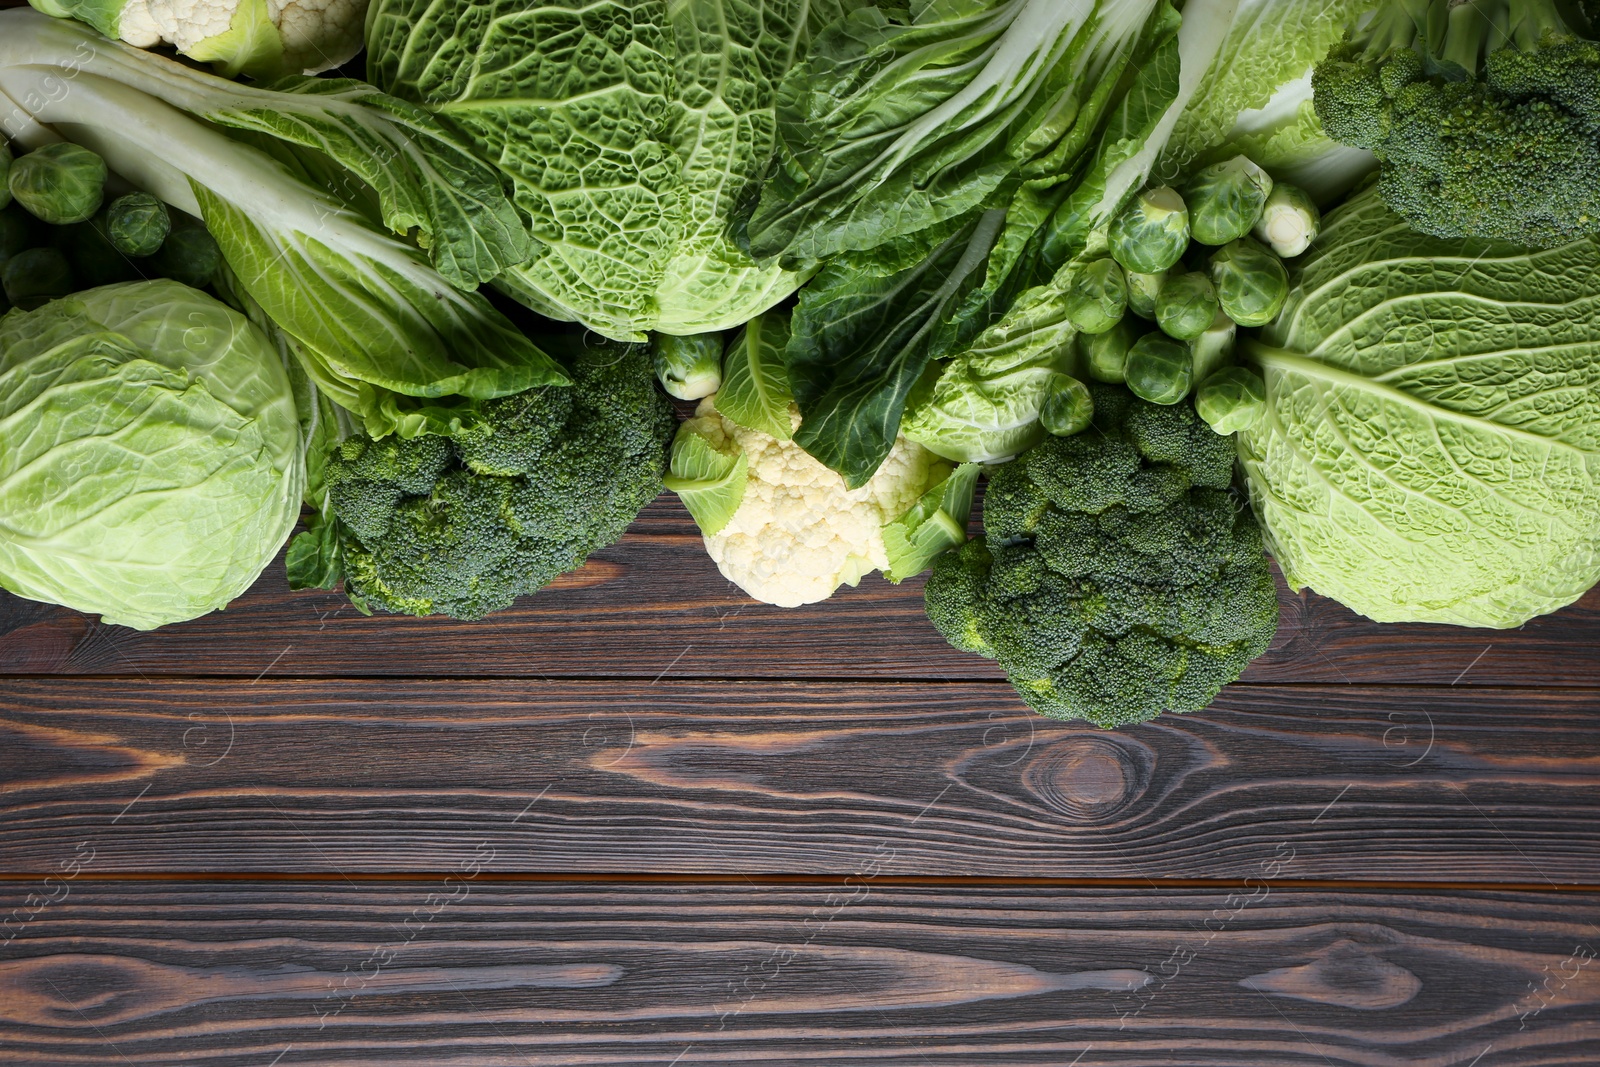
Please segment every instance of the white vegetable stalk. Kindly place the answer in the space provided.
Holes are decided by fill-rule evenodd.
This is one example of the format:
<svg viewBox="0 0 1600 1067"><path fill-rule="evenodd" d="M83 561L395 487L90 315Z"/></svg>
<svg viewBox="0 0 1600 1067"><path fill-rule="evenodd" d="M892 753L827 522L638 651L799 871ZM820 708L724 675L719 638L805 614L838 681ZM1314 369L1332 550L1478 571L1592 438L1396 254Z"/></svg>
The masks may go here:
<svg viewBox="0 0 1600 1067"><path fill-rule="evenodd" d="M1190 0L1185 6L1178 34L1180 69L1178 94L1138 153L1122 163L1108 176L1104 194L1092 220L1097 224L1108 221L1132 192L1144 184L1177 124L1229 34L1240 0Z"/></svg>

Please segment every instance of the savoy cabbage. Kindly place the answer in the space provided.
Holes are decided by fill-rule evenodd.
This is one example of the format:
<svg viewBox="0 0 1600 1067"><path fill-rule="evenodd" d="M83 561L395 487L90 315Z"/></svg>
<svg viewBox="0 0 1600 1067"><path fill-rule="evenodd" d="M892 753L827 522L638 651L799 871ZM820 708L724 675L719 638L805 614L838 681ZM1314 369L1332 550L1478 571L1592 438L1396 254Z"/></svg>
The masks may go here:
<svg viewBox="0 0 1600 1067"><path fill-rule="evenodd" d="M1423 621L1510 628L1576 600L1600 578L1600 243L1591 238L1540 252L1482 241L1439 239L1415 233L1369 188L1329 215L1321 238L1294 267L1294 288L1282 314L1245 348L1266 382L1267 415L1238 439L1254 505L1289 584L1310 587L1378 621Z"/></svg>
<svg viewBox="0 0 1600 1067"><path fill-rule="evenodd" d="M805 273L756 264L740 247L732 224L741 204L753 199L775 143L774 97L777 85L817 30L855 4L850 0L599 0L588 2L378 0L368 15L368 75L380 88L426 107L464 134L513 178L516 205L531 218L537 246L531 258L498 278L495 284L535 310L621 340L637 340L648 330L685 334L732 328L791 294Z"/></svg>

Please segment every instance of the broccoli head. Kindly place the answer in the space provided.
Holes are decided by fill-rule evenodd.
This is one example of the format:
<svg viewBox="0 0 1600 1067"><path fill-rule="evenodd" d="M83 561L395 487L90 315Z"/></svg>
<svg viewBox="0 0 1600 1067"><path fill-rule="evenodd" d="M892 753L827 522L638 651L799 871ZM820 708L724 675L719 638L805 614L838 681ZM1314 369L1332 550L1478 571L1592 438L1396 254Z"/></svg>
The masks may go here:
<svg viewBox="0 0 1600 1067"><path fill-rule="evenodd" d="M1314 106L1326 132L1337 140L1373 151L1382 164L1379 193L1415 229L1434 236L1489 238L1534 247L1550 247L1600 232L1600 45L1579 36L1562 17L1555 0L1401 0L1385 5L1332 49L1313 74Z"/></svg>
<svg viewBox="0 0 1600 1067"><path fill-rule="evenodd" d="M328 460L326 478L337 530L346 588L354 603L412 615L443 614L470 620L510 605L517 596L536 591L560 574L580 567L590 553L617 540L643 507L660 492L675 418L669 401L656 388L651 358L643 347L607 346L585 349L568 362L571 387L548 387L480 403L477 418L454 437L351 437L340 444Z"/></svg>
<svg viewBox="0 0 1600 1067"><path fill-rule="evenodd" d="M1095 426L1077 436L1049 439L991 475L984 503L985 536L937 559L924 595L928 615L952 646L997 660L1027 704L1052 718L1080 718L1108 728L1147 720L1163 712L1200 710L1268 646L1277 626L1278 605L1258 526L1232 483L1234 449L1231 437L1217 436L1187 404L1159 407L1116 386L1095 385L1093 391Z"/></svg>

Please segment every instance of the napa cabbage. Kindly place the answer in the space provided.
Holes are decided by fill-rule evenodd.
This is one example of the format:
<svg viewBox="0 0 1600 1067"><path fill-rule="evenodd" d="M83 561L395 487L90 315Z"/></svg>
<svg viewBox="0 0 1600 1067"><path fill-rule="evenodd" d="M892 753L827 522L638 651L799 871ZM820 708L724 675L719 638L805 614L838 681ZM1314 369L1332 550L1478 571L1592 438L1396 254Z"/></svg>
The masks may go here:
<svg viewBox="0 0 1600 1067"><path fill-rule="evenodd" d="M479 160L427 112L352 81L307 78L277 90L241 85L96 35L86 26L23 9L0 12L0 103L0 130L27 146L57 141L60 131L103 157L115 173L178 209L203 217L238 285L288 334L312 381L377 435L453 431L471 402L567 381L560 367L476 291L477 284L523 258L531 240L501 188L498 171Z"/></svg>
<svg viewBox="0 0 1600 1067"><path fill-rule="evenodd" d="M1590 238L1539 252L1485 241L1434 238L1415 233L1369 188L1329 215L1320 239L1293 265L1292 292L1282 314L1242 350L1266 382L1266 414L1237 438L1252 500L1270 545L1292 587L1310 587L1378 621L1420 621L1509 628L1573 602L1600 579L1600 239Z"/></svg>

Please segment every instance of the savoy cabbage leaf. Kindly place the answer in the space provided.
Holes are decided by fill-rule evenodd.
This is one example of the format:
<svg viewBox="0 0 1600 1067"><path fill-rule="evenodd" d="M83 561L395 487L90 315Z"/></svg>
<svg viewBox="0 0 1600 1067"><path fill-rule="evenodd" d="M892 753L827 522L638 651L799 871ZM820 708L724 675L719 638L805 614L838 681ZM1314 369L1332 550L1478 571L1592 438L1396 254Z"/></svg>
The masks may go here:
<svg viewBox="0 0 1600 1067"><path fill-rule="evenodd" d="M1269 543L1291 585L1311 587L1378 621L1426 621L1509 628L1574 601L1600 579L1600 258L1600 242L1592 238L1536 253L1505 244L1432 238L1412 232L1370 188L1328 216L1321 238L1295 266L1295 287L1283 314L1244 349L1267 383L1267 417L1239 436L1240 453Z"/></svg>
<svg viewBox="0 0 1600 1067"><path fill-rule="evenodd" d="M535 247L531 257L495 280L499 287L543 315L580 322L609 337L637 341L648 329L683 334L728 329L790 295L805 274L774 266L759 267L741 247L732 223L744 201L753 199L776 140L773 102L778 83L820 26L862 0L490 0L486 3L376 0L368 19L369 78L394 95L419 104L465 135L512 178L515 205L530 218Z"/></svg>

